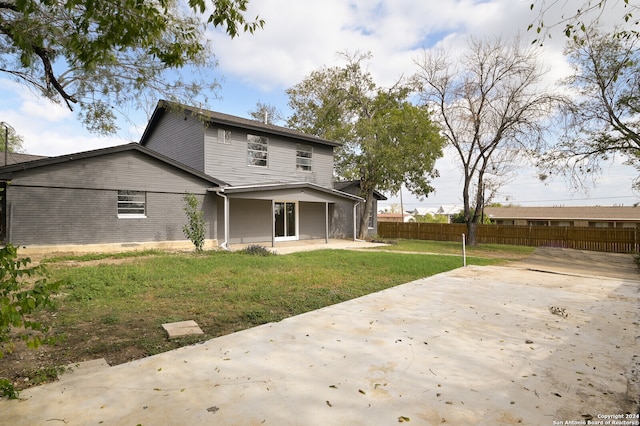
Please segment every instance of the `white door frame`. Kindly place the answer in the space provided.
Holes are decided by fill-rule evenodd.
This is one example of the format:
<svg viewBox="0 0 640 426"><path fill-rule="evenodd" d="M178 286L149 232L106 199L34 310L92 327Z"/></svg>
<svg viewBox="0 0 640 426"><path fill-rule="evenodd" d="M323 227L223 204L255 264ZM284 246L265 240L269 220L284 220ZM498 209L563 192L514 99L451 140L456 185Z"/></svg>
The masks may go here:
<svg viewBox="0 0 640 426"><path fill-rule="evenodd" d="M273 200L273 207L272 211L273 219L273 237L275 242L282 241L294 241L299 240L299 201ZM295 235L289 236L289 235L277 237L276 234L276 204L280 203L289 204L294 204L294 209L295 223L294 227L295 231ZM286 222L287 218L286 215L284 216L285 222L284 226L285 230L285 234L288 227Z"/></svg>

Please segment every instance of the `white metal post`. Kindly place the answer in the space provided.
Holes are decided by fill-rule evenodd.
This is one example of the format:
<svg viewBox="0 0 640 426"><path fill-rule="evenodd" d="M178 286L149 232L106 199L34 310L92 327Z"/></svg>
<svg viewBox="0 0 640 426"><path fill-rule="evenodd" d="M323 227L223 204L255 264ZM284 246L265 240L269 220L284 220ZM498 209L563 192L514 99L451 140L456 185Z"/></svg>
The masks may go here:
<svg viewBox="0 0 640 426"><path fill-rule="evenodd" d="M463 261L463 266L466 267L466 247L465 234L462 234L462 243Z"/></svg>

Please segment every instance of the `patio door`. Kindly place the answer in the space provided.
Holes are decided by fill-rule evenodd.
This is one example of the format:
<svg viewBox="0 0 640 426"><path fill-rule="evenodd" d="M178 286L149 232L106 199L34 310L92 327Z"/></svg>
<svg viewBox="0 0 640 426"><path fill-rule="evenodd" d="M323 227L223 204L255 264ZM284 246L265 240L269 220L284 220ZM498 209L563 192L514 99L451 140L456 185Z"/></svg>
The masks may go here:
<svg viewBox="0 0 640 426"><path fill-rule="evenodd" d="M274 204L274 228L276 241L298 240L298 206L297 202L276 201Z"/></svg>

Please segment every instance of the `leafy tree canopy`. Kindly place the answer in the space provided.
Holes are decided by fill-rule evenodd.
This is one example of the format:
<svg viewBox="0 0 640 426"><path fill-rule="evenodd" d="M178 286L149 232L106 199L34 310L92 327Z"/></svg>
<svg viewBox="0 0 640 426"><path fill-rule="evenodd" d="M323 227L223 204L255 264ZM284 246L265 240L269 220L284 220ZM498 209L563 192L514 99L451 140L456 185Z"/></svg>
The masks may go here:
<svg viewBox="0 0 640 426"><path fill-rule="evenodd" d="M89 130L106 134L115 132L116 109L131 106L142 107L159 97L187 102L217 85L203 74L184 73L185 67L202 72L215 64L205 33L208 26L223 27L231 38L243 32L253 32L265 23L258 18L250 22L244 15L249 0L212 0L210 4L203 0L0 0L0 71L40 93L52 101L64 103L71 109L77 104L80 117Z"/></svg>
<svg viewBox="0 0 640 426"><path fill-rule="evenodd" d="M16 133L15 129L5 123L0 123L0 151L5 151L5 147L8 147L7 152L23 152L23 137ZM6 141L8 140L8 146Z"/></svg>
<svg viewBox="0 0 640 426"><path fill-rule="evenodd" d="M529 8L537 14L536 19L529 25L528 30L535 29L539 38L533 40L533 44L542 44L545 37L551 37L552 29L560 27L565 36L576 40L581 39L583 34L590 28L597 26L604 14L612 14L618 25L617 35L636 38L640 35L638 31L640 7L629 0L585 0L576 3L577 8L568 7L568 2L564 0L533 0ZM553 12L558 9L562 10L562 14L558 18Z"/></svg>
<svg viewBox="0 0 640 426"><path fill-rule="evenodd" d="M258 101L254 109L249 111L249 115L255 120L259 121L266 124L275 124L285 120L283 115L278 108L273 105L267 104Z"/></svg>
<svg viewBox="0 0 640 426"><path fill-rule="evenodd" d="M566 52L575 72L562 83L575 94L573 101L564 108L566 123L565 131L560 143L542 157L540 163L541 169L546 172L560 171L570 178L575 187L583 186L583 178L598 171L600 162L617 155L623 157L629 165L633 165L640 170L640 59L640 38L615 36L592 29L585 32L583 38L569 40Z"/></svg>
<svg viewBox="0 0 640 426"><path fill-rule="evenodd" d="M363 62L370 58L369 54L343 55L347 63L342 67L324 68L313 72L302 82L287 90L290 99L289 104L293 113L288 123L290 127L315 135L344 143L336 153L335 170L339 178L360 181L361 194L366 201L360 224L359 237L364 238L367 228L367 220L371 211L374 191L384 191L397 192L403 183L414 194L425 195L433 191L430 179L438 175L434 167L436 159L442 156L443 139L428 110L411 104L408 99L414 89L410 84L400 81L390 88L379 87L368 72L363 68Z"/></svg>

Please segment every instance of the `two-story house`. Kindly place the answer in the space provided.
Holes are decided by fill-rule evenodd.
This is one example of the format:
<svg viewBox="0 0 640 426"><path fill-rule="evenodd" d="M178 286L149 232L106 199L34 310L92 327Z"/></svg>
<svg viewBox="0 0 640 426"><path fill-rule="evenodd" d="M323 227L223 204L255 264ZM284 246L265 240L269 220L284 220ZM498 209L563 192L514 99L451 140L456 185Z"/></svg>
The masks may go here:
<svg viewBox="0 0 640 426"><path fill-rule="evenodd" d="M222 244L266 242L274 244L278 241L336 237L340 238L353 237L356 206L363 200L357 196L333 189L333 155L338 143L282 127L229 115L160 101L140 141L141 145L207 174L224 180L227 184L212 190L221 200L219 207L218 238Z"/></svg>
<svg viewBox="0 0 640 426"><path fill-rule="evenodd" d="M354 238L359 204L364 200L354 194L334 189L333 174L333 151L339 144L282 127L167 102L160 101L139 143L31 161L0 167L0 184L2 192L2 241L17 244L74 250L71 246L110 245L116 248L131 246L189 246L181 229L187 222L183 198L186 193L193 193L200 201L207 226L206 247L242 243L265 243L276 245L278 241L311 239Z"/></svg>

